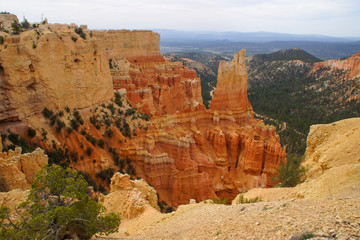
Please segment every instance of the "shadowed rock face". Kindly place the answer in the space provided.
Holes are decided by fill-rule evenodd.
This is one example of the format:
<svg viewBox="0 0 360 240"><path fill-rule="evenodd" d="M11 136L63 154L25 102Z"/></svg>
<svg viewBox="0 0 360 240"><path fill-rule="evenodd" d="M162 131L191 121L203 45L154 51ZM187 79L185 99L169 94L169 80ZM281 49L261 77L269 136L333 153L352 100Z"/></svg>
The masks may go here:
<svg viewBox="0 0 360 240"><path fill-rule="evenodd" d="M106 148L102 149L92 145L83 135L75 131L67 133L65 129L58 133L46 124L47 120L38 114L44 107L56 110L63 110L67 105L71 108L85 108L81 112L85 121L82 127L90 134L116 150L122 158L129 157L136 168L137 175L145 180L155 188L161 199L174 206L187 203L192 199L199 201L220 196L232 199L239 193L254 187L267 187L272 186L271 178L280 162L285 160L285 150L281 148L279 137L275 133L275 128L253 118L253 112L247 97L247 74L244 57L245 50L236 53L232 62L222 62L219 68L219 77L218 86L209 110L202 105L200 81L195 72L188 69L180 63L167 61L160 55L159 44L159 35L150 31L91 31L83 29L87 39L83 39L74 32L76 25L46 24L35 30L26 31L15 37L6 36L7 49L0 45L0 96L2 104L0 110L0 122L20 120L37 129L39 135L43 127L48 133L48 138L56 140L59 146L65 145L69 152L74 152L83 157L79 160L71 162L71 166L87 173L99 183L105 183L95 177L97 172L110 168L118 169ZM132 105L142 111L153 115L146 130L137 128L137 134L130 137L125 137L117 127L110 127L113 131L112 139L104 136L104 128L97 129L89 122L89 118L100 103L109 101L113 96L113 89L119 90L126 94ZM135 129L135 120L128 117L131 130ZM94 149L90 156L84 150L90 147Z"/></svg>

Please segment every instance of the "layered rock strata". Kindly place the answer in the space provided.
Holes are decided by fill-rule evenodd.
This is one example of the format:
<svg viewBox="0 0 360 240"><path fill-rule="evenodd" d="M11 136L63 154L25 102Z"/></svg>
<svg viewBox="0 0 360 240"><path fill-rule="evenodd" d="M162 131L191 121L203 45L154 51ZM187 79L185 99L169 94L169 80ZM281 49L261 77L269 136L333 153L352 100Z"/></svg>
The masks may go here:
<svg viewBox="0 0 360 240"><path fill-rule="evenodd" d="M48 158L45 154L43 150L39 148L31 153L21 154L22 148L18 147L14 150L10 150L7 152L0 152L0 191L9 191L15 189L20 189L25 190L30 189L31 185L35 179L37 173L43 166L47 164ZM1 136L0 141L1 143Z"/></svg>
<svg viewBox="0 0 360 240"><path fill-rule="evenodd" d="M38 137L47 131L47 137L42 144L46 148L50 148L54 144L77 156L70 163L72 167L88 173L101 184L106 183L97 177L96 173L112 168L117 171L120 167L115 164L110 148L117 152L123 160L127 155L136 168L137 176L142 178L154 187L162 200L173 206L188 203L189 199L202 200L221 196L231 199L238 193L256 187L267 187L272 186L271 178L280 162L285 160L285 150L281 148L279 137L275 133L275 128L268 126L253 118L253 112L246 93L247 77L244 55L245 51L235 54L233 62L222 62L219 71L219 84L209 110L202 105L200 81L195 72L188 69L180 63L167 61L160 55L159 44L159 35L150 31L90 31L83 25L82 35L76 25L44 24L35 29L21 33L19 36L6 36L4 45L0 47L0 95L1 101L0 122L21 120L36 129ZM60 120L68 122L73 116L63 110L66 106L72 108L83 108L80 112L85 121L80 128L98 140L104 140L104 148L98 147L79 131L64 129L56 130L48 125L49 121L39 114L45 106L58 112L63 111L64 116L57 116ZM120 121L128 121L130 134L126 134L119 128L105 123L107 119L111 121L115 116L105 105L113 96L113 87L124 96L122 107L113 112L122 113ZM149 121L139 120L133 115L124 114L129 108L125 95L132 105L142 111L154 115ZM97 113L103 122L98 128L88 119ZM112 133L110 138L106 133L110 129Z"/></svg>

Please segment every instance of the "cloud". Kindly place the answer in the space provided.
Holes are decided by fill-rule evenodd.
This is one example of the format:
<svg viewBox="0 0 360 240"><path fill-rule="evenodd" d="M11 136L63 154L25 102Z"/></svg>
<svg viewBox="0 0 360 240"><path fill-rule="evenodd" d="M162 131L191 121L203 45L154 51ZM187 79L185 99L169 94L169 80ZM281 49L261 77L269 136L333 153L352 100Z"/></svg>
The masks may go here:
<svg viewBox="0 0 360 240"><path fill-rule="evenodd" d="M24 14L30 21L40 21L42 13L52 22L88 24L90 28L111 28L115 29L124 28L134 29L163 28L183 30L248 31L266 31L296 33L315 33L339 36L360 36L360 29L356 23L360 22L360 2L356 0L303 0L299 1L293 0L221 0L136 0L130 1L126 0L105 0L101 1L89 0L40 0L36 1L20 0L2 0L2 9L17 14L20 20Z"/></svg>

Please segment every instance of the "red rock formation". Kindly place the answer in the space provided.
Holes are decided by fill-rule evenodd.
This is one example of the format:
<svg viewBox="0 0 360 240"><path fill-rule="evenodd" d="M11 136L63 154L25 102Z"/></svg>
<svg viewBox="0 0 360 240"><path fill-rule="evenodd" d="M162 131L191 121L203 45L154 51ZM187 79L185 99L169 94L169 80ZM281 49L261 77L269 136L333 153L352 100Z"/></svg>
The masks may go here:
<svg viewBox="0 0 360 240"><path fill-rule="evenodd" d="M247 97L247 74L244 57L245 50L235 54L233 62L222 62L219 68L219 79L210 110L206 110L202 104L200 81L196 76L196 72L188 69L180 63L167 61L160 55L159 44L159 35L150 31L92 31L84 30L87 39L78 38L75 43L70 37L79 36L74 33L75 25L45 25L40 27L41 35L35 49L30 38L36 39L35 30L22 33L17 37L6 37L7 49L0 47L0 83L0 97L7 103L0 106L0 121L8 121L18 119L25 121L36 130L39 137L43 127L47 132L47 145L51 146L51 140L59 147L66 147L69 153L76 152L79 158L71 161L71 166L79 170L87 172L100 183L106 182L96 177L96 173L109 168L120 169L113 161L113 154L109 152L109 147L116 150L123 159L127 155L136 167L137 176L142 177L157 190L161 199L174 206L186 203L191 199L200 201L218 196L233 198L238 193L254 187L267 187L272 185L270 178L281 161L285 161L285 152L274 129L253 118L253 112ZM86 123L80 128L97 139L102 139L105 143L104 148L98 147L79 132L63 129L57 132L42 115L35 115L45 106L62 111L67 104L72 108L82 108L81 113ZM123 107L115 106L114 113L98 104L108 101L113 97L112 91L111 76L114 84L114 88L127 95L132 105L147 113L154 115L148 123L137 116L122 114L130 108L123 99ZM127 121L131 137L126 137L114 124L116 120ZM97 115L102 121L98 128L89 122L89 116ZM105 136L107 118L114 126L107 127L113 131L113 137ZM63 117L59 117L68 126L72 116L65 112ZM90 154L85 153L87 148L94 149Z"/></svg>
<svg viewBox="0 0 360 240"><path fill-rule="evenodd" d="M337 59L339 60L330 60L319 62L314 64L314 70L312 71L315 71L322 68L334 68L341 69L347 71L349 71L349 78L360 77L360 51L355 54L347 59L343 60Z"/></svg>
<svg viewBox="0 0 360 240"><path fill-rule="evenodd" d="M111 72L113 77L114 87L117 90L122 88L126 89L128 97L132 104L149 114L172 114L178 111L189 110L195 109L198 105L202 105L201 89L200 84L200 79L196 76L196 72L185 67L179 62L165 61L161 55L154 55L152 56L128 57L125 59L112 60L113 68Z"/></svg>
<svg viewBox="0 0 360 240"><path fill-rule="evenodd" d="M245 62L245 50L242 50L238 53L234 54L234 58L232 62L222 61L220 63L218 73L218 79L216 89L214 95L210 104L210 109L219 110L234 110L244 112L253 110L248 100L247 95L247 72Z"/></svg>

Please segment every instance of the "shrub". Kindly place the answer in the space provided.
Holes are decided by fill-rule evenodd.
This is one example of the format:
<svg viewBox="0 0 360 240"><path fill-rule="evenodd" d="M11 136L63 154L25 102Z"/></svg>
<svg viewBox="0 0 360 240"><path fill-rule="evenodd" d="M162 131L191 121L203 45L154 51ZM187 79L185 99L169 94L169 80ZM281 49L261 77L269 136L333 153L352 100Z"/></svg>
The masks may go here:
<svg viewBox="0 0 360 240"><path fill-rule="evenodd" d="M4 42L4 37L2 36L0 36L0 44L1 46Z"/></svg>
<svg viewBox="0 0 360 240"><path fill-rule="evenodd" d="M241 194L239 197L239 199L237 203L238 204L246 204L260 202L262 201L261 198L258 197L249 199L244 198L244 195Z"/></svg>
<svg viewBox="0 0 360 240"><path fill-rule="evenodd" d="M87 147L86 151L85 151L88 156L91 156L93 149L91 147Z"/></svg>
<svg viewBox="0 0 360 240"><path fill-rule="evenodd" d="M48 109L45 107L44 108L42 111L43 116L48 119L50 119L53 115L53 111Z"/></svg>
<svg viewBox="0 0 360 240"><path fill-rule="evenodd" d="M111 128L107 128L105 131L105 135L110 138L113 136L113 130Z"/></svg>
<svg viewBox="0 0 360 240"><path fill-rule="evenodd" d="M75 43L77 41L77 37L73 36L71 38Z"/></svg>
<svg viewBox="0 0 360 240"><path fill-rule="evenodd" d="M218 204L222 204L226 205L228 200L228 199L222 196L215 198L212 199L213 203Z"/></svg>
<svg viewBox="0 0 360 240"><path fill-rule="evenodd" d="M56 128L57 132L60 132L63 127L65 127L65 123L59 119L56 120L57 125Z"/></svg>
<svg viewBox="0 0 360 240"><path fill-rule="evenodd" d="M67 112L70 113L70 109L67 105L65 108L66 113Z"/></svg>
<svg viewBox="0 0 360 240"><path fill-rule="evenodd" d="M275 178L274 179L276 183L277 181L277 186L282 187L293 187L302 182L303 178L305 175L305 169L301 165L303 158L293 154L288 154L286 163L280 162L280 166L277 170L277 174Z"/></svg>
<svg viewBox="0 0 360 240"><path fill-rule="evenodd" d="M30 138L31 138L35 137L36 133L36 132L33 128L29 127L28 126L28 130L27 133Z"/></svg>
<svg viewBox="0 0 360 240"><path fill-rule="evenodd" d="M11 25L12 31L13 29L13 34L16 35L18 35L21 31L21 25L14 20L14 21Z"/></svg>
<svg viewBox="0 0 360 240"><path fill-rule="evenodd" d="M97 144L99 147L104 148L104 145L105 143L103 139L98 139Z"/></svg>
<svg viewBox="0 0 360 240"><path fill-rule="evenodd" d="M24 17L23 21L21 23L22 28L26 29L30 29L31 27L31 26L27 19Z"/></svg>
<svg viewBox="0 0 360 240"><path fill-rule="evenodd" d="M75 119L71 119L70 122L70 124L71 128L75 130L76 131L78 131L79 126L80 126L79 122Z"/></svg>
<svg viewBox="0 0 360 240"><path fill-rule="evenodd" d="M84 124L84 121L81 116L79 112L79 110L78 112L75 108L73 111L73 114L76 120L82 125Z"/></svg>
<svg viewBox="0 0 360 240"><path fill-rule="evenodd" d="M129 164L126 169L126 173L127 173L132 176L136 176L136 170L134 166L130 164Z"/></svg>
<svg viewBox="0 0 360 240"><path fill-rule="evenodd" d="M50 166L43 169L38 173L26 202L22 203L15 213L11 213L9 208L4 206L0 207L0 239L69 239L72 235L77 239L89 239L96 233L112 233L116 231L120 223L120 216L113 213L104 215L106 209L99 203L90 197L88 189L88 184L79 173L68 168L65 170L58 166Z"/></svg>
<svg viewBox="0 0 360 240"><path fill-rule="evenodd" d="M109 184L110 184L112 176L114 175L115 171L113 168L108 168L110 169L102 170L96 173L96 176L107 182Z"/></svg>

